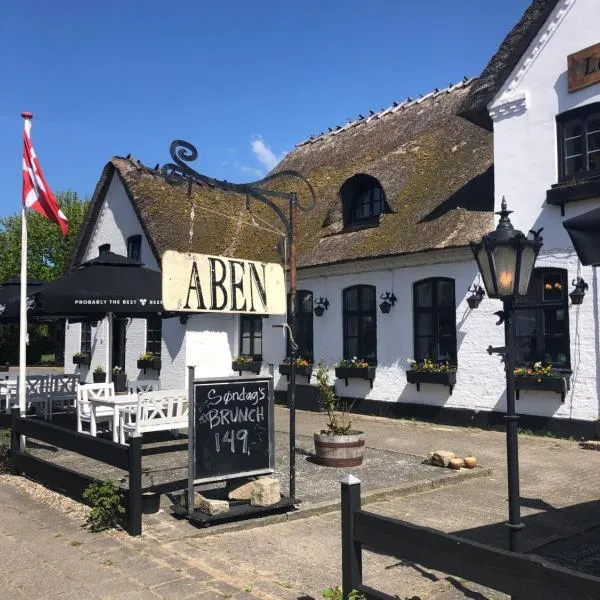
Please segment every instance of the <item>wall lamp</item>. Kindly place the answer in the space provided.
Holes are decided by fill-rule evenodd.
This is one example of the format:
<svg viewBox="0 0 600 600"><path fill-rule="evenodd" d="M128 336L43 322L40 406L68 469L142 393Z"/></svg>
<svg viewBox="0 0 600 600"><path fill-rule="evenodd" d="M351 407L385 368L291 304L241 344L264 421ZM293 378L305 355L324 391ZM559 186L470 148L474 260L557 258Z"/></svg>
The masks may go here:
<svg viewBox="0 0 600 600"><path fill-rule="evenodd" d="M396 296L392 293L387 291L379 297L384 301L379 305L382 313L385 314L389 313L391 309L395 304L397 300Z"/></svg>
<svg viewBox="0 0 600 600"><path fill-rule="evenodd" d="M315 301L315 303L314 312L317 317L321 317L328 308L329 304L328 300L326 298L320 297L319 299Z"/></svg>
<svg viewBox="0 0 600 600"><path fill-rule="evenodd" d="M187 316L189 315L181 315L180 314L179 319L180 324L185 325L186 325L189 317Z"/></svg>
<svg viewBox="0 0 600 600"><path fill-rule="evenodd" d="M571 282L576 287L569 295L573 304L578 305L582 304L585 293L589 286L582 277L578 277Z"/></svg>
<svg viewBox="0 0 600 600"><path fill-rule="evenodd" d="M470 308L473 309L477 309L482 300L485 293L484 289L479 285L473 285L473 287L468 289L469 292L472 292L472 295L467 298L467 302Z"/></svg>

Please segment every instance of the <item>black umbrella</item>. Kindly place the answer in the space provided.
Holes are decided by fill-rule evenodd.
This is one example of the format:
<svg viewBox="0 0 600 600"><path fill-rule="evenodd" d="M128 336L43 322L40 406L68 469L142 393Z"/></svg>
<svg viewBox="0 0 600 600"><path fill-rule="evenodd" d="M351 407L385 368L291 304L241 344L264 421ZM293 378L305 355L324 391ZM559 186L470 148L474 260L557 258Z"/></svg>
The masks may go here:
<svg viewBox="0 0 600 600"><path fill-rule="evenodd" d="M43 315L73 318L84 317L93 318L110 313L124 317L142 317L163 312L161 297L161 273L144 267L141 262L109 252L81 264L71 272L49 283L32 296L36 309Z"/></svg>
<svg viewBox="0 0 600 600"><path fill-rule="evenodd" d="M19 277L8 280L0 285L0 321L5 322L18 320L20 315L20 292L21 288L20 279ZM37 279L29 278L27 282L27 294L28 296L41 289L45 282ZM28 315L32 315L32 311L28 309Z"/></svg>
<svg viewBox="0 0 600 600"><path fill-rule="evenodd" d="M569 235L580 260L583 265L600 265L600 207L565 221L562 223Z"/></svg>

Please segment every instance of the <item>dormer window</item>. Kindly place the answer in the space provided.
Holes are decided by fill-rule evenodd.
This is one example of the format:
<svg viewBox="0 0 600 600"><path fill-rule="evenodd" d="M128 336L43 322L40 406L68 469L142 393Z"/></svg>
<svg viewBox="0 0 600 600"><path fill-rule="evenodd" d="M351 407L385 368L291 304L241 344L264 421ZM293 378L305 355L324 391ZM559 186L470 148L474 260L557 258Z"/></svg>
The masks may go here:
<svg viewBox="0 0 600 600"><path fill-rule="evenodd" d="M141 259L141 235L134 235L127 238L127 257L133 260L140 261Z"/></svg>
<svg viewBox="0 0 600 600"><path fill-rule="evenodd" d="M343 185L340 191L344 209L344 222L345 226L359 225L374 223L378 221L379 215L387 211L387 206L383 189L381 185L377 179L371 176L363 174L358 174L347 180Z"/></svg>

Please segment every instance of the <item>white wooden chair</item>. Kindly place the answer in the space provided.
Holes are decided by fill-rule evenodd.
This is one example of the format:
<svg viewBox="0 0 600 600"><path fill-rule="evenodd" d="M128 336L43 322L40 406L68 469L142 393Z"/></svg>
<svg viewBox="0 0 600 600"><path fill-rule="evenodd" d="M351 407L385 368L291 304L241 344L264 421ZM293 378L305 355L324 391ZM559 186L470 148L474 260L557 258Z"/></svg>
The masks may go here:
<svg viewBox="0 0 600 600"><path fill-rule="evenodd" d="M146 432L176 430L188 428L188 398L185 389L172 390L152 391L139 394L138 402L135 410L122 410L120 414L120 422L119 429L120 443L125 444L125 434L130 435L134 434L141 435Z"/></svg>
<svg viewBox="0 0 600 600"><path fill-rule="evenodd" d="M76 391L80 381L80 374L59 374L57 375L52 375L50 381L49 416L51 417L55 403L59 405L63 409L69 406L74 407L76 403Z"/></svg>
<svg viewBox="0 0 600 600"><path fill-rule="evenodd" d="M78 385L76 392L77 414L77 431L83 433L83 423L85 422L89 424L91 420L91 410L90 399L99 398L108 398L115 395L114 387L114 383L102 383ZM114 411L111 407L99 406L96 409L96 422L108 422L108 428L112 429Z"/></svg>
<svg viewBox="0 0 600 600"><path fill-rule="evenodd" d="M49 413L50 379L50 375L26 375L25 380L26 409L30 409L33 405L36 411L36 415L39 414L47 419ZM18 378L16 389L14 389L14 398L11 391L6 403L18 403L19 395L19 391L21 384L21 378Z"/></svg>
<svg viewBox="0 0 600 600"><path fill-rule="evenodd" d="M146 379L148 380L137 380L129 381L128 384L129 393L142 393L152 391L156 391L160 390L160 380Z"/></svg>

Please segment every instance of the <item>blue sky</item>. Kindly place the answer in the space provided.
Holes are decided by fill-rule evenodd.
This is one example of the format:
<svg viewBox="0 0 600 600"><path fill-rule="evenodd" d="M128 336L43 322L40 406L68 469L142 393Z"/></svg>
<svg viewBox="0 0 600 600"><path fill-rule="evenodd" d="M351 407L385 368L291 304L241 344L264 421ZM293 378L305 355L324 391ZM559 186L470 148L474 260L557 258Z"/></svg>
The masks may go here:
<svg viewBox="0 0 600 600"><path fill-rule="evenodd" d="M196 144L201 154L194 167L211 176L236 181L255 181L299 141L369 111L479 73L527 6L530 0L492 2L485 0L301 0L180 0L171 4L154 0L51 0L21 0L4 4L0 24L1 85L0 110L0 217L19 211L21 194L22 110L34 112L32 139L48 182L55 192L71 188L83 196L91 196L103 166L112 156L131 154L149 166L169 161L169 143L177 137Z"/></svg>

